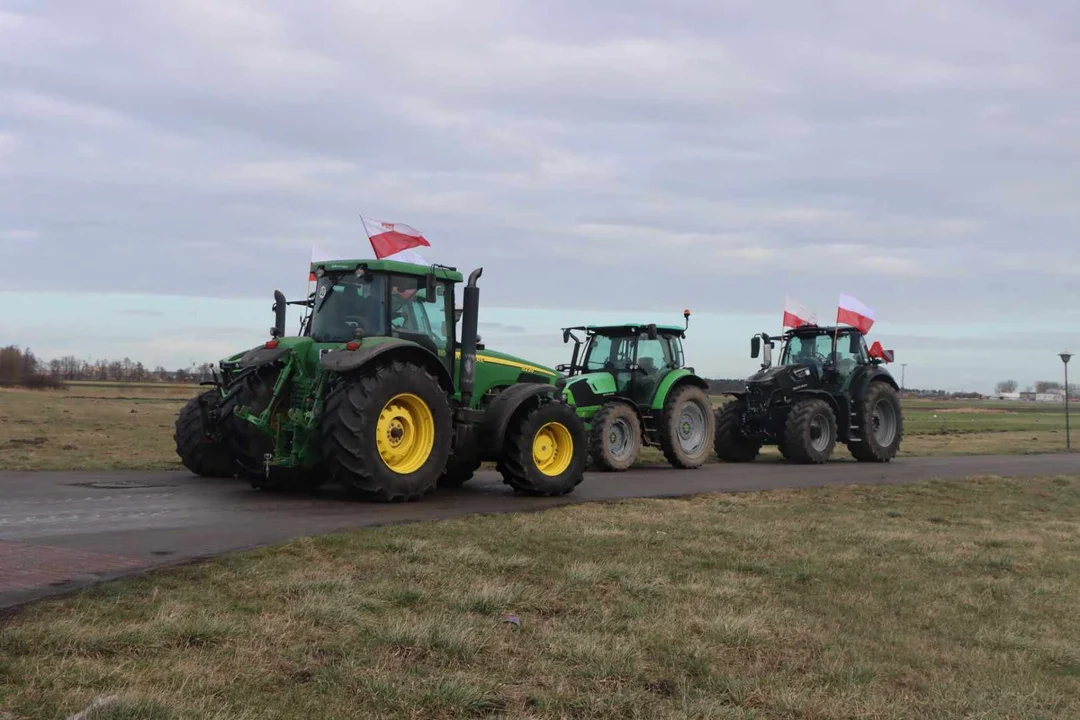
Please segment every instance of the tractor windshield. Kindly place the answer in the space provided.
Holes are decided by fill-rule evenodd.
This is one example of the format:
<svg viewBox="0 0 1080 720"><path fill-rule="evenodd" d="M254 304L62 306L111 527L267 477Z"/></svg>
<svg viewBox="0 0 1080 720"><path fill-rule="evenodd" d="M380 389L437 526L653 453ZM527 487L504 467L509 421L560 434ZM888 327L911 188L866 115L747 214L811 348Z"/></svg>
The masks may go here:
<svg viewBox="0 0 1080 720"><path fill-rule="evenodd" d="M786 365L823 365L827 363L832 350L832 335L808 335L791 337L785 348L781 364Z"/></svg>
<svg viewBox="0 0 1080 720"><path fill-rule="evenodd" d="M362 278L352 274L336 276L325 276L320 279L316 291L315 310L311 325L311 337L318 342L347 342L357 339L358 333L362 336L388 336L386 304L386 276L367 274Z"/></svg>

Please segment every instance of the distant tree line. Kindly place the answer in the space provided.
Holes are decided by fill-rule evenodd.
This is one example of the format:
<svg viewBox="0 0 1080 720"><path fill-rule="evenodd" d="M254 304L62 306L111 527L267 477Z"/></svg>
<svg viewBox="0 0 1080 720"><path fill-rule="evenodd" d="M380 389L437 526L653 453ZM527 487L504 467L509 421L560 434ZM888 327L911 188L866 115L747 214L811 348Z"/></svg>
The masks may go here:
<svg viewBox="0 0 1080 720"><path fill-rule="evenodd" d="M208 363L172 370L159 365L151 368L125 357L121 360L100 360L92 361L68 356L45 361L38 358L29 348L25 350L13 345L0 348L0 386L58 387L67 381L140 382L199 382L212 379L215 365Z"/></svg>
<svg viewBox="0 0 1080 720"><path fill-rule="evenodd" d="M1040 380L1035 382L1035 384L1027 386L1024 392L1042 394L1064 394L1064 384L1060 382ZM995 389L996 393L1000 394L1013 393L1018 391L1019 385L1015 380L1008 380L997 383ZM1080 386L1075 383L1069 383L1069 394L1071 397L1077 395L1080 390Z"/></svg>

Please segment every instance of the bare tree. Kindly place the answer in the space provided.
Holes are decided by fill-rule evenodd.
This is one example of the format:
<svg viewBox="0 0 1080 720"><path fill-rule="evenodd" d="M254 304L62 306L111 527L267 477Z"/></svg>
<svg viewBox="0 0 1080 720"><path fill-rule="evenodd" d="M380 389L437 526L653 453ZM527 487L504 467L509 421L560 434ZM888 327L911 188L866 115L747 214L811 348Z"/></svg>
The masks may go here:
<svg viewBox="0 0 1080 720"><path fill-rule="evenodd" d="M1035 385L1035 392L1040 394L1056 392L1062 390L1062 385L1060 382L1050 381L1037 381Z"/></svg>
<svg viewBox="0 0 1080 720"><path fill-rule="evenodd" d="M1008 380L997 383L996 388L996 392L1000 394L1016 392L1018 385L1017 381L1013 380Z"/></svg>

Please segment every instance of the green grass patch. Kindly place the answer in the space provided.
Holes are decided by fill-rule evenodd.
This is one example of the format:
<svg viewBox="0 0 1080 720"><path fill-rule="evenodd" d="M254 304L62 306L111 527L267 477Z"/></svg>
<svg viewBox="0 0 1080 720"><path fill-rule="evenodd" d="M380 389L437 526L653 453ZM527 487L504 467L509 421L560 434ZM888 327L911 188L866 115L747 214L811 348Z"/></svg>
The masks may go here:
<svg viewBox="0 0 1080 720"><path fill-rule="evenodd" d="M18 718L63 718L105 695L120 698L99 717L212 718L372 717L691 718L1080 717L1080 476L1017 480L985 478L897 487L848 487L574 506L536 514L468 518L314 538L106 586L29 608L0 627L0 709Z"/></svg>

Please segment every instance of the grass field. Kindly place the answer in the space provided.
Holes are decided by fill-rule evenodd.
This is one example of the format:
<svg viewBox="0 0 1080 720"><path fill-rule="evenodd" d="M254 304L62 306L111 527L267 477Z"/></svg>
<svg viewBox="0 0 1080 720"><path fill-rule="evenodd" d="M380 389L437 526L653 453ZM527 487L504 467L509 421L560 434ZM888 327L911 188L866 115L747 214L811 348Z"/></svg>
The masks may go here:
<svg viewBox="0 0 1080 720"><path fill-rule="evenodd" d="M198 390L198 385L77 383L62 391L0 390L0 470L119 469L181 469L172 440L173 421L182 404ZM914 400L904 402L905 437L900 456L993 453L1026 453L1064 450L1064 415L1060 407L1041 404L1003 403L956 403ZM660 452L646 449L641 464L664 463ZM842 446L837 449L837 458L849 456ZM777 456L775 449L765 449L764 456Z"/></svg>
<svg viewBox="0 0 1080 720"><path fill-rule="evenodd" d="M1080 476L1016 481L986 478L898 487L838 488L568 507L537 514L479 517L309 539L119 583L29 608L0 628L0 708L19 718L64 718L100 696L119 695L120 703L94 718L463 717L591 718L1080 718Z"/></svg>

